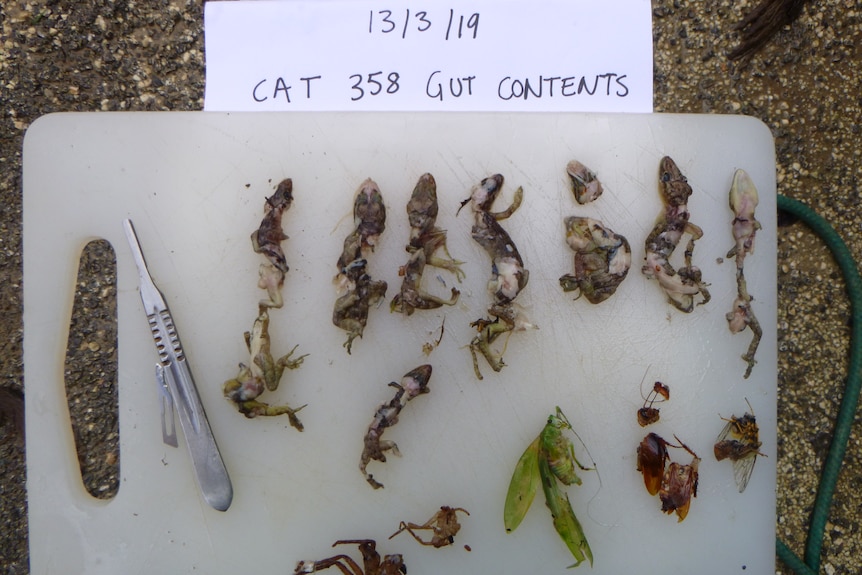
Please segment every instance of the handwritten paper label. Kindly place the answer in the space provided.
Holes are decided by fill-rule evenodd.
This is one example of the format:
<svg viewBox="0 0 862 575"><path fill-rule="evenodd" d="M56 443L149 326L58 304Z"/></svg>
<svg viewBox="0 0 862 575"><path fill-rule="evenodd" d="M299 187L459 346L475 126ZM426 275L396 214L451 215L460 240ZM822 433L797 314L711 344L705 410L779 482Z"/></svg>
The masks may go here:
<svg viewBox="0 0 862 575"><path fill-rule="evenodd" d="M652 112L652 17L649 0L540 0L533 2L510 0L441 1L293 0L281 2L275 1L206 2L205 9L206 86L205 109L212 111L384 111L391 110Z"/></svg>

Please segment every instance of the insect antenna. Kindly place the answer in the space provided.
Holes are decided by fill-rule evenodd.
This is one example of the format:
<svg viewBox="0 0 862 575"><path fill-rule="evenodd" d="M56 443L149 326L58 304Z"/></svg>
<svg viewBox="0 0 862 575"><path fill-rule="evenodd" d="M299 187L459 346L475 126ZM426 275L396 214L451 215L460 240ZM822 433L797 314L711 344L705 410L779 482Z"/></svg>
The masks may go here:
<svg viewBox="0 0 862 575"><path fill-rule="evenodd" d="M644 401L647 401L647 397L643 395L643 383L646 379L646 377L651 367L651 363L646 369L641 381L639 385L639 389L641 396Z"/></svg>
<svg viewBox="0 0 862 575"><path fill-rule="evenodd" d="M605 524L592 515L591 508L594 501L602 490L603 482L597 465L591 453L585 443L576 431L570 426L572 432L584 449L590 459L592 467L584 467L575 457L575 462L582 471L595 471L599 484L597 489L587 501L587 515L596 522L604 526L610 526ZM563 419L568 423L566 416L560 411Z"/></svg>
<svg viewBox="0 0 862 575"><path fill-rule="evenodd" d="M659 381L654 382L654 385L651 391L645 396L643 393L643 384L651 366L650 364L645 372L639 385L640 394L645 403L643 407L647 407L647 402L650 408L655 402L662 403L669 400L669 387L661 382ZM660 395L663 399L658 399Z"/></svg>

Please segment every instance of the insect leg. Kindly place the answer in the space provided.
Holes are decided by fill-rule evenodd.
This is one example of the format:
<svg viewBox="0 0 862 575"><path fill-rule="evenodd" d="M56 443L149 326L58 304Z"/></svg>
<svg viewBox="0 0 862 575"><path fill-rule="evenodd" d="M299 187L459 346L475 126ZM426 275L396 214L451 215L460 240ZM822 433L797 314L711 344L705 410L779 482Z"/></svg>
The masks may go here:
<svg viewBox="0 0 862 575"><path fill-rule="evenodd" d="M546 503L551 512L555 529L577 562L569 567L576 567L586 559L589 560L591 567L593 562L592 552L584 534L583 529L572 508L567 495L562 494L546 458L539 456L539 468L542 484L546 499Z"/></svg>

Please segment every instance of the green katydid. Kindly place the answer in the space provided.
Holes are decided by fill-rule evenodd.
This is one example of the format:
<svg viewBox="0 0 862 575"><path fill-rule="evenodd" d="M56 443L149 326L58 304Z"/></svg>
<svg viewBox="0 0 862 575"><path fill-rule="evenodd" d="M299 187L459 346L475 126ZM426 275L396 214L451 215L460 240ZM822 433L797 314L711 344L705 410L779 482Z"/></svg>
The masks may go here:
<svg viewBox="0 0 862 575"><path fill-rule="evenodd" d="M540 483L553 518L554 527L576 560L569 568L579 566L586 558L592 567L593 556L582 527L573 511L567 495L560 490L557 479L565 485L580 485L581 481L576 472L574 465L585 471L595 469L582 466L575 456L573 446L569 438L563 435L564 431L572 427L560 408L556 406L556 415L550 415L545 426L537 438L531 443L518 461L508 489L504 510L504 523L507 533L514 531L519 525L530 507Z"/></svg>

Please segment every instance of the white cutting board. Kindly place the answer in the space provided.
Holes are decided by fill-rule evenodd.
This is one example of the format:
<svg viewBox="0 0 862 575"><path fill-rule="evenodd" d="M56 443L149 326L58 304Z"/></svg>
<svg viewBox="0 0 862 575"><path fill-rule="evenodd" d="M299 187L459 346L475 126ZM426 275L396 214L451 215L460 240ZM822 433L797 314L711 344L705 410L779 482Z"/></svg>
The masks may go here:
<svg viewBox="0 0 862 575"><path fill-rule="evenodd" d="M600 473L583 472L584 485L566 489L596 556L593 573L771 573L774 568L776 457L776 223L774 151L769 129L756 120L739 116L542 114L292 114L122 113L50 115L35 122L26 135L24 150L24 257L28 488L32 573L290 573L297 560L329 557L336 539L374 538L383 553L403 553L411 574L562 572L573 560L553 529L541 492L517 532L505 534L501 515L508 482L518 458L559 404L590 451ZM107 238L117 251L121 484L114 501L94 501L82 487L64 394L63 363L79 253L89 239ZM233 504L225 514L207 507L197 491L187 452L162 445L153 370L156 357L137 291L137 277L120 222L133 219L152 273L169 302L235 490ZM299 434L282 418L246 420L222 397L221 386L246 358L242 336L256 317L258 255L252 252L249 235L259 225L264 199L284 177L293 177L295 202L284 218L289 273L284 286L285 307L270 314L274 352L310 353L301 369L286 373L280 389L261 398L309 405L300 413L307 430ZM475 380L467 345L474 333L468 323L485 315L490 259L470 238L471 213L455 211L477 181L497 171L507 179L497 210L505 209L516 186L524 187L524 204L504 225L521 251L531 280L517 300L539 329L510 336L502 373L494 373L480 359L485 381ZM668 305L657 283L643 278L644 241L662 207L657 187L658 161L665 154L674 158L692 185L691 220L705 230L693 256L711 290L713 301L685 315ZM418 177L428 170L437 178L441 226L449 232L449 249L468 273L457 306L403 317L389 312L388 301L397 292L409 229L404 207ZM354 190L369 175L380 185L388 212L386 231L368 266L372 276L390 282L387 303L371 312L366 332L349 357L342 346L346 334L331 324L335 263L351 226ZM633 268L613 298L597 306L562 292L557 277L571 271L572 253L564 242L563 217L576 214L595 216L632 243ZM728 190L735 168L747 169L761 193L756 253L745 261L748 284L764 334L751 379L742 379L750 332L731 336L724 319L736 292L733 262L717 263L732 245ZM670 440L675 433L702 457L699 492L684 523L661 513L659 498L648 496L636 468L636 446L650 429ZM368 468L387 487L374 492L357 469L364 434L378 405L394 395L386 384L426 361L434 366L429 393L410 403L384 438L397 441L404 456ZM725 417L747 411L746 397L755 409L763 448L747 491L738 494L729 462L715 462L711 449ZM420 546L406 534L387 541L402 519L421 523L443 504L468 508L454 546L438 550ZM607 190L593 205L577 206L568 188L565 164L576 157L598 173ZM662 422L645 430L635 422L643 390L659 379L671 388L671 401L661 406ZM426 357L421 344L436 339L445 316L445 333L439 347ZM426 278L438 294L447 292L433 270ZM672 459L688 463L688 455L673 449ZM360 559L355 547L338 550Z"/></svg>

